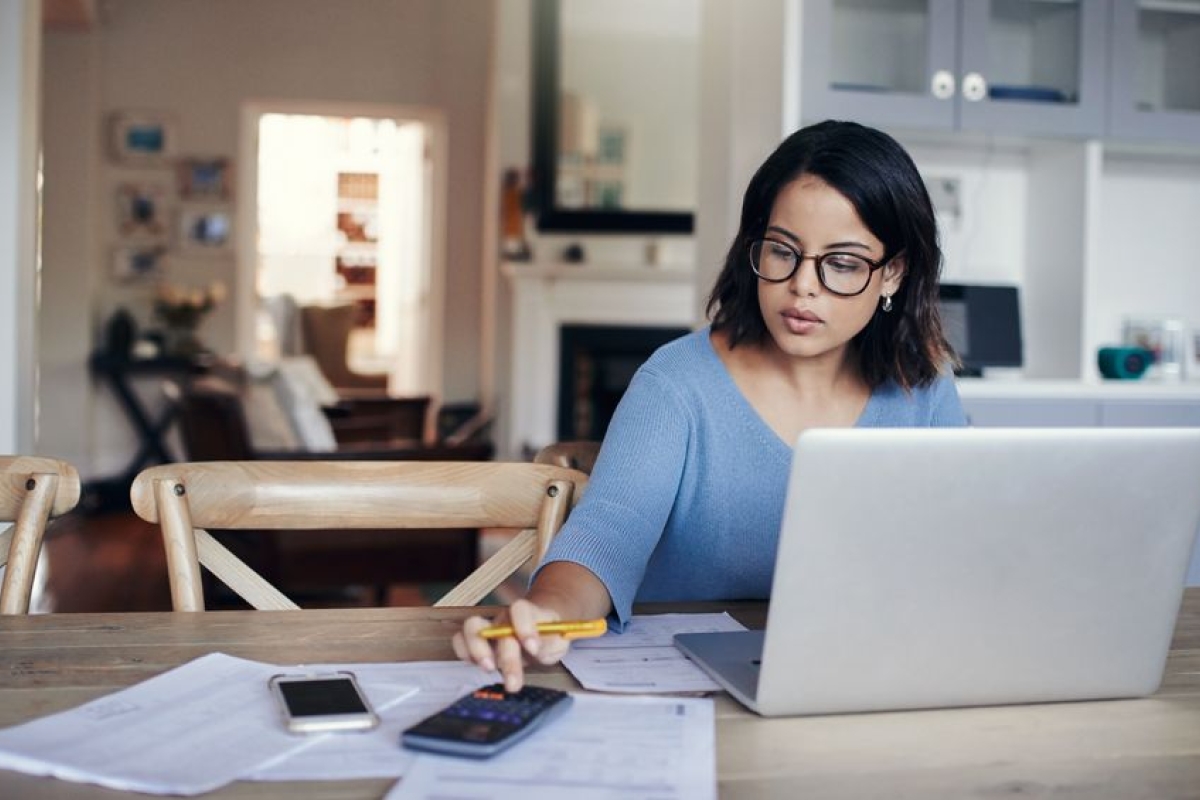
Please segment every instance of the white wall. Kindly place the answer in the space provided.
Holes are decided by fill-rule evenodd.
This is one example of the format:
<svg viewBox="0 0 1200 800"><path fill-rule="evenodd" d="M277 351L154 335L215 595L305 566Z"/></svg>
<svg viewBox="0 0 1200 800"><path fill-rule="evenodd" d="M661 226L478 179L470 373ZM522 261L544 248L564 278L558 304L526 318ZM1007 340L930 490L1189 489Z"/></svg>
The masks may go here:
<svg viewBox="0 0 1200 800"><path fill-rule="evenodd" d="M91 347L93 331L93 300L104 272L97 263L99 248L98 220L93 210L100 193L96 178L101 148L101 136L79 136L77 132L94 129L98 114L96 106L95 38L77 33L49 34L43 40L44 69L42 95L53 97L53 102L43 102L43 145L45 177L43 212L49 223L43 242L42 309L38 315L40 388L39 404L43 422L38 434L38 453L62 458L79 467L90 463L93 437L82 423L93 415L94 391L83 361ZM126 422L108 426L124 433Z"/></svg>
<svg viewBox="0 0 1200 800"><path fill-rule="evenodd" d="M523 172L531 163L531 126L532 100L530 86L532 67L531 0L505 0L497 7L492 84L493 103L490 112L494 168L498 174L511 167ZM494 415L494 440L500 442L508 442L511 416L512 370L511 348L513 291L510 283L500 279L493 267L484 277L483 283L489 302L484 359L491 359L490 380L484 387L491 391L485 397Z"/></svg>
<svg viewBox="0 0 1200 800"><path fill-rule="evenodd" d="M34 326L36 299L36 217L37 199L36 178L38 130L37 110L39 63L40 0L0 0L0 453L32 453L35 427L34 398L36 344Z"/></svg>
<svg viewBox="0 0 1200 800"><path fill-rule="evenodd" d="M939 232L945 259L943 277L948 282L1017 283L1022 279L1025 249L1028 153L1025 149L993 143L980 146L934 144L901 135L900 139L918 166L926 183L943 177L958 181L962 208L959 215L938 212Z"/></svg>
<svg viewBox="0 0 1200 800"><path fill-rule="evenodd" d="M1172 317L1181 319L1189 330L1200 333L1200 256L1194 239L1200 220L1200 153L1184 156L1106 153L1104 157L1099 180L1099 217L1094 269L1088 289L1089 319L1088 342L1090 353L1101 345L1119 342L1125 317ZM1200 371L1194 367L1188 378L1200 380Z"/></svg>
<svg viewBox="0 0 1200 800"><path fill-rule="evenodd" d="M786 110L791 107L784 94L789 84L784 75L786 54L788 10L786 0L764 0L754 3L755 14L747 14L743 5L719 0L704 0L702 13L700 185L696 224L696 317L698 324L705 320L704 306L738 227L742 197L752 175L786 135Z"/></svg>
<svg viewBox="0 0 1200 800"><path fill-rule="evenodd" d="M140 176L170 180L170 170L136 171L114 164L99 143L107 116L113 111L150 109L175 115L179 154L237 157L240 108L251 100L311 100L438 107L444 111L449 135L446 271L445 279L443 399L476 399L480 391L480 272L484 207L482 185L493 6L488 0L447 3L429 0L107 0L99 27L87 33L48 33L45 90L47 195L57 195L45 219L46 237L56 239L55 253L46 253L47 292L43 316L50 354L43 398L65 397L45 426L54 433L41 450L88 454L76 462L86 476L118 470L132 453L132 434L106 391L93 396L84 374L87 355L99 339L103 322L116 306L127 306L145 323L149 323L149 287L120 287L107 277L112 245L116 244L113 195L117 182ZM170 278L181 283L237 282L234 257L173 257L167 262ZM201 334L217 350L231 350L235 344L234 302L228 302L207 320Z"/></svg>

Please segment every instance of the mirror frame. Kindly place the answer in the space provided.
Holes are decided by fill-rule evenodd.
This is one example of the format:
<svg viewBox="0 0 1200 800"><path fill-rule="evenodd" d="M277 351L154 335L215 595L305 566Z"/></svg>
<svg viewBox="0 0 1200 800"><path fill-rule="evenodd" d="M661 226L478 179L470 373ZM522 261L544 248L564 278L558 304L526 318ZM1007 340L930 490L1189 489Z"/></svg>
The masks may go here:
<svg viewBox="0 0 1200 800"><path fill-rule="evenodd" d="M559 136L560 18L559 0L535 0L533 15L533 112L532 129L533 197L537 214L537 229L543 232L655 233L688 234L694 230L694 212L634 211L607 209L568 209L555 205Z"/></svg>

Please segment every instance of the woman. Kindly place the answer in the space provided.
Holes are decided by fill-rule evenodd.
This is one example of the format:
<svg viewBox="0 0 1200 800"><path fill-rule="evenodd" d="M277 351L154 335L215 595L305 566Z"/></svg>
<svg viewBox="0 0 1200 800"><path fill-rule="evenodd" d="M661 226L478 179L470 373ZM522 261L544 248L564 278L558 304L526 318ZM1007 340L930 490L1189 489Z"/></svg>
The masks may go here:
<svg viewBox="0 0 1200 800"><path fill-rule="evenodd" d="M536 622L608 616L617 629L628 621L633 601L765 599L769 594L793 444L800 432L813 427L953 426L966 424L957 392L946 371L954 357L942 331L937 302L941 256L932 204L915 165L901 146L886 134L854 123L828 121L800 130L784 141L756 172L745 193L739 230L707 304L711 325L660 348L637 372L613 417L586 491L537 571L525 598L515 601L498 621L512 624L517 636L489 642L478 635L491 621L473 616L453 638L457 656L488 669L499 668L510 692L521 688L523 657L550 664L563 657L569 644L559 635L537 635ZM869 475L846 477L861 482L869 500Z"/></svg>

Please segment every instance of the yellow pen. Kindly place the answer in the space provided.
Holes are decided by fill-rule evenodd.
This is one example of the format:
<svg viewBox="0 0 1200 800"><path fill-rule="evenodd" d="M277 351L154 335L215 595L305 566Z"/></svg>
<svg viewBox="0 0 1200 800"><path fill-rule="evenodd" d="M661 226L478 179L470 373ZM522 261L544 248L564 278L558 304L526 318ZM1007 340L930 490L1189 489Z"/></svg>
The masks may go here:
<svg viewBox="0 0 1200 800"><path fill-rule="evenodd" d="M572 621L544 622L536 624L538 632L542 634L551 633L560 634L564 639L592 638L602 636L607 630L607 623L605 619L592 619L594 620ZM514 636L514 630L510 625L488 627L480 631L480 637L487 639L493 639Z"/></svg>

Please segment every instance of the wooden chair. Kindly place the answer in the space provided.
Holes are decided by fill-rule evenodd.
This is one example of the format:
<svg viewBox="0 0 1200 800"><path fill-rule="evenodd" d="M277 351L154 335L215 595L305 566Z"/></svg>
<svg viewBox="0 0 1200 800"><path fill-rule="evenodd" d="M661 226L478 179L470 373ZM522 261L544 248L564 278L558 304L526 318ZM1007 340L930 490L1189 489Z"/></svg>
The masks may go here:
<svg viewBox="0 0 1200 800"><path fill-rule="evenodd" d="M56 459L24 456L0 456L0 522L14 523L0 534L0 566L7 564L0 587L0 614L28 614L36 567L47 522L73 509L79 500L81 487L78 473L70 464Z"/></svg>
<svg viewBox="0 0 1200 800"><path fill-rule="evenodd" d="M534 458L535 463L555 465L577 470L590 474L600 450L601 442L586 440L577 440L552 443L541 449Z"/></svg>
<svg viewBox="0 0 1200 800"><path fill-rule="evenodd" d="M285 610L299 607L214 539L205 529L277 530L284 536L307 529L396 529L400 549L407 529L499 527L520 530L510 542L434 604L446 606L475 605L530 558L541 558L584 488L588 477L577 471L548 465L486 462L219 462L170 464L143 470L130 489L133 508L142 519L162 526L174 609L198 612L206 607L199 568L202 564L255 608Z"/></svg>

